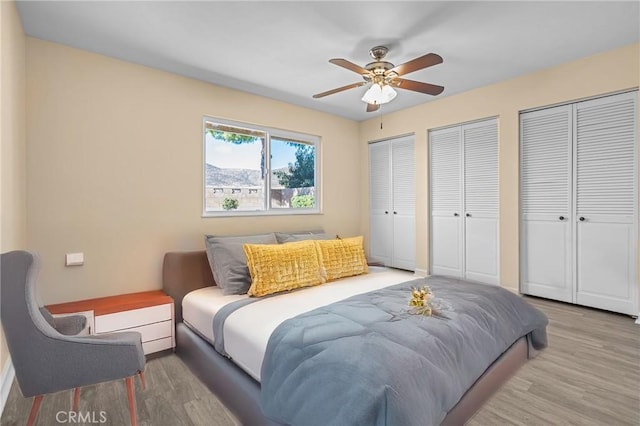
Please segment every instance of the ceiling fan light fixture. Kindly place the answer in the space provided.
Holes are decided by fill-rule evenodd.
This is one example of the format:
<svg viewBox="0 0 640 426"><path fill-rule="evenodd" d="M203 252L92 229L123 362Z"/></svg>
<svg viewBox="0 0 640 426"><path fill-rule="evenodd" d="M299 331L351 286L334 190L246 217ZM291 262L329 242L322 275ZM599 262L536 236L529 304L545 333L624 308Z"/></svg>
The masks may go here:
<svg viewBox="0 0 640 426"><path fill-rule="evenodd" d="M397 93L392 87L388 85L384 85L382 88L379 83L375 83L367 90L362 98L362 101L369 104L374 104L378 105L388 103L396 97Z"/></svg>
<svg viewBox="0 0 640 426"><path fill-rule="evenodd" d="M382 99L380 103L387 103L391 101L397 96L397 92L389 85L384 85L381 92Z"/></svg>
<svg viewBox="0 0 640 426"><path fill-rule="evenodd" d="M365 93L361 100L366 103L371 104L378 104L381 97L382 90L379 84L374 83Z"/></svg>

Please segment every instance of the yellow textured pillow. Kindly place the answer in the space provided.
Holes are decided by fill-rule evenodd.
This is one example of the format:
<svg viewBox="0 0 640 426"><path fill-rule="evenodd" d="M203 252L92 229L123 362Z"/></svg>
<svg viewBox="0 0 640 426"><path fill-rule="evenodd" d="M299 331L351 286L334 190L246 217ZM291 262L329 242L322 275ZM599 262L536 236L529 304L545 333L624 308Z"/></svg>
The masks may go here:
<svg viewBox="0 0 640 426"><path fill-rule="evenodd" d="M331 281L339 278L363 274L368 272L368 268L363 246L363 236L332 240L315 240L316 248L322 270L327 281Z"/></svg>
<svg viewBox="0 0 640 426"><path fill-rule="evenodd" d="M247 294L258 297L274 293L321 284L325 282L321 272L320 265L313 240L304 241L281 244L244 244L243 248L247 258L247 263L252 279L252 283Z"/></svg>

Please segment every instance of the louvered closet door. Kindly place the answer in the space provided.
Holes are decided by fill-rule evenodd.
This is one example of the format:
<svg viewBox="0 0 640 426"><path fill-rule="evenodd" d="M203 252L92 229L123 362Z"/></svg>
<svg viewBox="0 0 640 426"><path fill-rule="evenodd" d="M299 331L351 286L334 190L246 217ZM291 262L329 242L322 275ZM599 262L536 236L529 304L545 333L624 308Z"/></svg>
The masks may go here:
<svg viewBox="0 0 640 426"><path fill-rule="evenodd" d="M636 174L636 92L578 103L575 107L576 153L575 163L576 173L575 191L576 197L576 261L577 265L576 292L578 304L606 309L628 314L638 314L634 307L636 284L636 266L635 236Z"/></svg>
<svg viewBox="0 0 640 426"><path fill-rule="evenodd" d="M378 142L369 145L370 218L369 260L373 262L379 262L390 266L393 240L391 208L391 163L389 142Z"/></svg>
<svg viewBox="0 0 640 426"><path fill-rule="evenodd" d="M521 197L521 293L569 302L573 302L572 275L572 222L571 218L572 144L571 117L572 107L569 105L521 114L520 119L521 161L521 179L520 183Z"/></svg>
<svg viewBox="0 0 640 426"><path fill-rule="evenodd" d="M464 174L464 229L465 243L464 262L465 278L491 284L498 284L499 279L498 256L499 233L498 225L499 203L498 160L497 120L489 120L481 122L464 125L462 129Z"/></svg>
<svg viewBox="0 0 640 426"><path fill-rule="evenodd" d="M394 139L391 144L392 170L393 225L393 246L391 266L411 270L415 270L415 160L413 136Z"/></svg>
<svg viewBox="0 0 640 426"><path fill-rule="evenodd" d="M462 210L462 175L461 170L462 162L461 127L434 130L429 133L430 173L431 243L430 251L431 255L431 273L459 277L463 276L462 239L463 223L461 218Z"/></svg>

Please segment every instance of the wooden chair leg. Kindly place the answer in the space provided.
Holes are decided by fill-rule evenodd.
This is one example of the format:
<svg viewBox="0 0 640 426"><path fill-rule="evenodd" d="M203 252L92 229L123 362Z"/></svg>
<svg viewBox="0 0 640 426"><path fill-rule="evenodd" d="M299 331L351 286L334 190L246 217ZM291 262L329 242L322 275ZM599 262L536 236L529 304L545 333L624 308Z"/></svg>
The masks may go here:
<svg viewBox="0 0 640 426"><path fill-rule="evenodd" d="M141 383L142 390L146 390L146 382L145 378L144 373L145 372L141 371L140 370L139 375Z"/></svg>
<svg viewBox="0 0 640 426"><path fill-rule="evenodd" d="M41 403L43 398L43 395L38 395L34 397L34 398L32 406L27 422L27 426L33 426L35 422L38 412Z"/></svg>
<svg viewBox="0 0 640 426"><path fill-rule="evenodd" d="M79 404L80 392L80 388L78 387L74 389L73 404L72 411L77 412L78 412Z"/></svg>
<svg viewBox="0 0 640 426"><path fill-rule="evenodd" d="M128 398L129 409L131 422L131 426L137 426L137 421L135 401L134 386L133 380L133 376L125 378L126 383Z"/></svg>

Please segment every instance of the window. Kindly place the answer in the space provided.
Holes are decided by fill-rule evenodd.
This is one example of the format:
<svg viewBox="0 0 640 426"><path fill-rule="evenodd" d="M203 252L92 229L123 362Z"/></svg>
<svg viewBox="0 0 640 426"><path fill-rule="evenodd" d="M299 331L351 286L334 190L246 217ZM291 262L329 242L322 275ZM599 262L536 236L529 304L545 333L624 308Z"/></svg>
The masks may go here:
<svg viewBox="0 0 640 426"><path fill-rule="evenodd" d="M318 184L319 174L317 163L319 151L319 137L315 136L221 120L205 117L203 121L204 145L204 216L267 214L291 214L320 213Z"/></svg>

